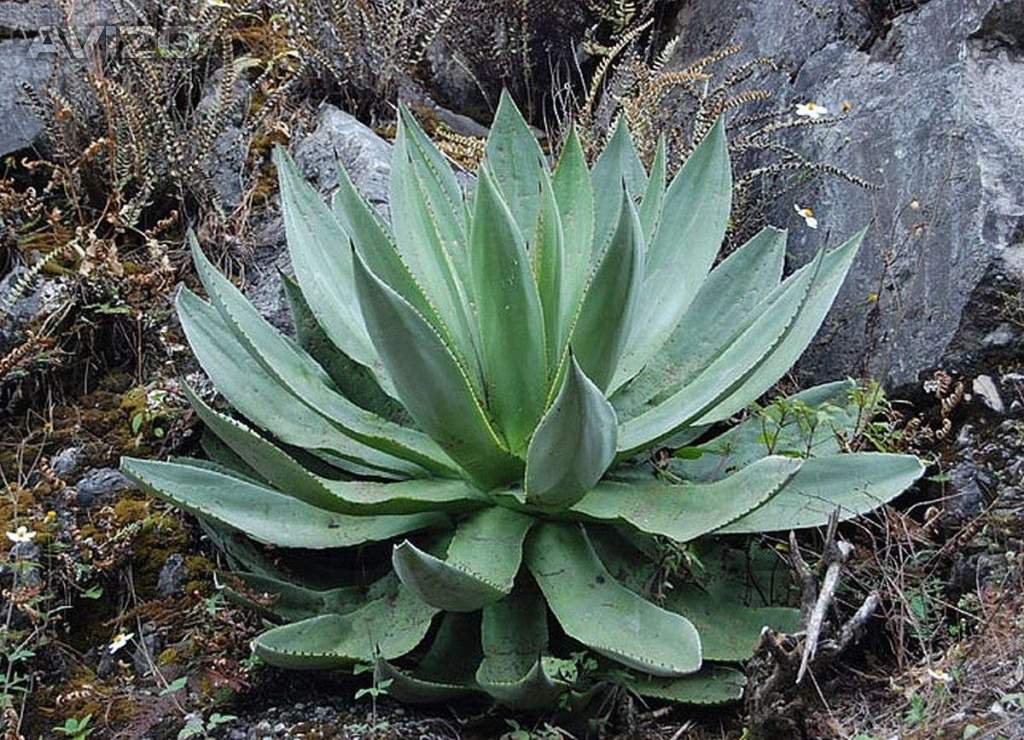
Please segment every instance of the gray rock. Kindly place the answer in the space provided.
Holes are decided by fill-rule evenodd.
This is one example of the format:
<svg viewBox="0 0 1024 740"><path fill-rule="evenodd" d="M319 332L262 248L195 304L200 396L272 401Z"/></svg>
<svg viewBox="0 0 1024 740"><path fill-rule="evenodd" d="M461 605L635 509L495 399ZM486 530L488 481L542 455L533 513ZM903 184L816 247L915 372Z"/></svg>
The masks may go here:
<svg viewBox="0 0 1024 740"><path fill-rule="evenodd" d="M61 478L69 478L79 471L84 462L85 454L85 448L81 446L72 446L62 450L52 458L50 465L53 471Z"/></svg>
<svg viewBox="0 0 1024 740"><path fill-rule="evenodd" d="M777 225L794 227L790 247L796 267L823 245L834 246L868 224L868 238L827 322L799 368L808 382L858 374L864 367L893 386L915 382L922 371L939 367L966 370L985 362L985 337L997 328L1000 295L1024 282L1024 180L1018 172L1024 153L1024 3L1019 0L930 0L891 18L874 17L866 8L885 6L846 0L829 4L830 16L820 20L788 0L698 0L685 4L679 16L679 60L686 61L737 39L746 46L738 61L766 54L780 60L789 74L766 77L763 81L786 106L812 99L835 110L849 100L853 110L838 128L809 127L790 137L790 144L814 159L830 162L882 185L872 194L828 177L778 204L772 218ZM792 211L794 198L817 207L821 229L809 231ZM871 305L866 298L883 286L880 302Z"/></svg>
<svg viewBox="0 0 1024 740"><path fill-rule="evenodd" d="M157 586L158 593L164 597L172 597L181 595L188 575L188 570L184 556L179 553L174 553L168 557L159 574Z"/></svg>
<svg viewBox="0 0 1024 740"><path fill-rule="evenodd" d="M944 502L946 523L952 531L980 513L986 503L991 499L996 483L991 471L979 466L969 459L960 459L949 472L948 488Z"/></svg>
<svg viewBox="0 0 1024 740"><path fill-rule="evenodd" d="M70 297L71 285L67 279L59 278L35 277L26 284L24 279L29 269L23 266L17 266L6 275L0 283L0 354L4 354L25 338L25 332L39 320L55 310Z"/></svg>
<svg viewBox="0 0 1024 740"><path fill-rule="evenodd" d="M980 375L974 379L972 386L972 390L989 409L997 413L1002 414L1005 410L1005 406L1000 395L999 388L990 376L986 375Z"/></svg>
<svg viewBox="0 0 1024 740"><path fill-rule="evenodd" d="M87 474L74 486L77 493L76 501L83 507L90 507L97 498L110 496L128 490L132 490L137 486L119 471L111 468L94 469Z"/></svg>

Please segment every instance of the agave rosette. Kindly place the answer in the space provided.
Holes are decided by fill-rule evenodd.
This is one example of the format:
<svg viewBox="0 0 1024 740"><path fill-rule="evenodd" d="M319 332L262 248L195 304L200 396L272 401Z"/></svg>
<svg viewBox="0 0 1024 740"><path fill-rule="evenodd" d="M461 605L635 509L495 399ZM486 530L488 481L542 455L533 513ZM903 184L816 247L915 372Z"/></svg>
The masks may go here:
<svg viewBox="0 0 1024 740"><path fill-rule="evenodd" d="M543 708L582 689L565 658L584 647L638 694L707 704L739 697L744 677L724 664L749 657L763 625L792 628L793 610L741 603L725 567L710 566L705 584L679 582L658 604L648 593L659 543L709 542L713 536L818 527L836 510L845 519L867 512L903 492L923 471L916 457L884 454L841 454L831 429L814 430L802 456L768 454L755 419L708 439L709 431L758 399L789 369L819 329L855 257L862 234L783 278L785 233L768 228L714 267L730 215L731 171L723 124L716 124L669 185L663 145L648 172L639 159L622 123L591 170L573 133L553 170L509 97L502 100L474 186L466 189L407 111L401 112L391 173L389 225L342 174L332 207L327 207L284 152L277 153L284 221L296 280L285 279L297 336L280 334L192 244L207 301L184 289L177 300L181 322L197 358L236 415L221 413L189 394L208 431L203 444L212 460L123 461L124 471L147 489L198 516L225 549L245 587L230 589L279 624L257 638L254 651L269 664L296 669L336 669L371 663L393 696L415 702L475 693L518 708ZM316 575L284 570L253 542L299 553ZM837 383L805 392L806 402L844 406L849 384ZM688 453L660 472L648 463L652 449L685 447ZM349 568L374 542L392 547L390 560ZM782 436L807 433L789 426Z"/></svg>

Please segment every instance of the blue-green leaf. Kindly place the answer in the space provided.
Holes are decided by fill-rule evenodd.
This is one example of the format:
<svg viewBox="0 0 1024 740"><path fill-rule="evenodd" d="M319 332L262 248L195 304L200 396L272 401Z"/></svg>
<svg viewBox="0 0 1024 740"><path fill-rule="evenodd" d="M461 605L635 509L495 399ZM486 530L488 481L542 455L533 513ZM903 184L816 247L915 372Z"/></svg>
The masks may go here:
<svg viewBox="0 0 1024 740"><path fill-rule="evenodd" d="M732 176L723 120L719 120L676 175L665 196L660 223L647 249L641 304L635 329L623 359L619 374L620 382L624 382L640 371L674 331L707 275L719 250L727 228L731 208Z"/></svg>
<svg viewBox="0 0 1024 740"><path fill-rule="evenodd" d="M546 348L544 338L544 318L537 286L532 273L523 238L509 210L486 167L479 172L472 232L470 261L480 332L486 396L496 424L512 453L523 456L530 436L543 412L547 389Z"/></svg>
<svg viewBox="0 0 1024 740"><path fill-rule="evenodd" d="M598 482L616 456L617 420L613 409L599 389L587 378L573 357L559 393L537 428L530 443L526 473L526 498L529 503L543 508L564 509L575 503Z"/></svg>
<svg viewBox="0 0 1024 740"><path fill-rule="evenodd" d="M474 611L509 594L521 562L523 542L534 521L531 517L500 507L492 507L469 515L457 528L443 561L406 541L395 547L392 560L396 572L403 583L427 603L444 610L461 612Z"/></svg>

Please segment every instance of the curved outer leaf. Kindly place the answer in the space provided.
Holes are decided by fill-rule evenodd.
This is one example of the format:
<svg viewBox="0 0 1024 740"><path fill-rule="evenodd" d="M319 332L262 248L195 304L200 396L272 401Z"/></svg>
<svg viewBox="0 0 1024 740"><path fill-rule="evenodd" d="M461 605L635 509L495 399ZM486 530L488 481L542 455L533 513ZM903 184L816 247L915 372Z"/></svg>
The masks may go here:
<svg viewBox="0 0 1024 740"><path fill-rule="evenodd" d="M522 235L487 169L482 167L479 172L471 239L470 263L480 332L480 347L484 369L485 395L497 425L513 454L524 455L530 435L543 412L547 389L546 344L544 340L544 320L537 285L532 274Z"/></svg>
<svg viewBox="0 0 1024 740"><path fill-rule="evenodd" d="M216 310L186 289L181 289L176 300L179 318L193 352L217 389L235 409L262 429L270 430L285 443L305 449L328 450L345 459L407 477L423 476L426 472L417 465L384 453L347 436L323 416L313 411L269 373L229 328Z"/></svg>
<svg viewBox="0 0 1024 740"><path fill-rule="evenodd" d="M355 610L366 602L366 589L354 586L323 590L316 590L268 576L250 573L235 572L219 574L220 589L230 600L256 610L262 614L286 622L294 622L328 613L344 614ZM223 581L235 578L244 586L244 590L235 589Z"/></svg>
<svg viewBox="0 0 1024 740"><path fill-rule="evenodd" d="M785 457L767 457L718 482L701 484L685 483L678 485L603 482L573 507L573 512L596 520L626 523L646 533L666 536L682 544L720 529L769 501L782 490L800 469L803 461Z"/></svg>
<svg viewBox="0 0 1024 740"><path fill-rule="evenodd" d="M632 329L640 296L644 261L642 229L634 206L628 195L623 193L617 228L586 292L572 334L571 345L581 367L598 388L604 390L611 381Z"/></svg>
<svg viewBox="0 0 1024 740"><path fill-rule="evenodd" d="M524 234L531 234L537 221L541 206L540 197L540 185L542 174L547 168L545 157L535 137L508 92L504 90L486 143L485 160L500 187L520 231Z"/></svg>
<svg viewBox="0 0 1024 740"><path fill-rule="evenodd" d="M552 185L561 218L564 240L564 266L561 303L560 324L567 329L581 299L592 258L594 228L594 193L589 170L575 127L572 127L564 145L552 179Z"/></svg>
<svg viewBox="0 0 1024 740"><path fill-rule="evenodd" d="M821 421L812 430L805 427L807 420L791 410L779 421L774 414L769 418L757 414L693 449L701 456L691 459L677 459L672 462L672 469L688 480L701 481L717 480L770 454L767 435L775 452L797 452L803 455L816 456L838 454L841 450L837 434L849 435L861 424L871 419L875 412L850 399L857 387L856 381L846 380L813 387L786 399L787 405L802 403L816 410L826 404L833 408L828 421Z"/></svg>
<svg viewBox="0 0 1024 740"><path fill-rule="evenodd" d="M781 492L766 504L720 530L718 534L746 534L824 526L833 512L838 510L841 521L869 512L890 501L908 488L923 475L925 468L915 456L871 453L850 453L808 459L794 478Z"/></svg>
<svg viewBox="0 0 1024 740"><path fill-rule="evenodd" d="M734 662L747 660L753 657L764 626L789 634L799 630L799 610L781 607L750 607L738 602L715 597L693 584L675 584L666 599L665 608L683 615L692 622L701 636L704 660Z"/></svg>
<svg viewBox="0 0 1024 740"><path fill-rule="evenodd" d="M386 419L397 422L406 416L400 404L381 389L371 370L349 358L333 344L316 319L305 299L298 284L294 279L282 272L280 275L299 345L321 366L344 396L361 407Z"/></svg>
<svg viewBox="0 0 1024 740"><path fill-rule="evenodd" d="M670 701L683 704L712 706L731 703L742 699L746 687L747 677L743 672L723 666L708 666L695 675L676 679L663 679L647 677L637 677L626 680L623 684L626 688L642 696Z"/></svg>
<svg viewBox="0 0 1024 740"><path fill-rule="evenodd" d="M539 424L530 441L525 478L527 503L545 508L564 509L579 501L600 479L616 456L617 422L614 411L601 391L586 377L573 356L561 389L555 401Z"/></svg>
<svg viewBox="0 0 1024 740"><path fill-rule="evenodd" d="M534 520L530 517L501 507L493 507L472 514L458 526L443 561L421 550L407 541L395 547L392 560L396 572L403 583L424 601L446 611L465 612L477 610L506 596L511 590L522 559L523 542Z"/></svg>
<svg viewBox="0 0 1024 740"><path fill-rule="evenodd" d="M189 465L148 461L125 458L121 464L122 471L146 490L191 513L243 532L261 543L293 548L318 549L349 547L369 542L384 541L415 530L448 526L449 520L445 515L431 512L411 515L355 517L342 515L314 507L300 500L273 490L208 469Z"/></svg>
<svg viewBox="0 0 1024 740"><path fill-rule="evenodd" d="M738 249L711 272L684 316L666 342L640 373L617 391L611 399L621 419L629 419L646 409L649 403L656 403L692 380L726 348L731 345L756 316L755 309L779 286L785 254L786 232L767 228ZM628 380L621 370L615 378L620 384Z"/></svg>
<svg viewBox="0 0 1024 740"><path fill-rule="evenodd" d="M644 241L645 245L651 244L655 234L662 215L666 190L666 165L667 161L665 137L663 133L659 139L646 190L639 211L640 220L643 227Z"/></svg>
<svg viewBox="0 0 1024 740"><path fill-rule="evenodd" d="M381 658L375 663L374 678L377 685L390 680L387 689L388 696L403 702L416 703L436 703L479 692L475 682L474 675L481 658L479 643L480 625L479 615L448 612L443 615L440 626L429 649L414 671L408 672L400 670Z"/></svg>
<svg viewBox="0 0 1024 740"><path fill-rule="evenodd" d="M701 665L701 649L699 636L691 623L683 617L666 611L644 600L615 581L599 560L581 527L573 524L544 523L535 529L527 544L525 561L541 589L550 608L567 634L597 652L629 667L659 676L682 676L697 671Z"/></svg>
<svg viewBox="0 0 1024 740"><path fill-rule="evenodd" d="M432 511L465 512L487 505L488 501L481 493L463 481L437 479L382 483L362 480L336 481L318 477L286 453L233 419L218 413L206 405L186 387L186 393L192 405L206 426L210 429L263 478L279 490L320 509L350 515L391 514L408 514Z"/></svg>
<svg viewBox="0 0 1024 740"><path fill-rule="evenodd" d="M335 346L356 362L370 369L382 388L391 395L392 387L374 350L361 317L353 286L353 274L348 237L314 188L308 184L284 148L276 148L273 158L278 171L282 210L289 254L303 293L318 322Z"/></svg>
<svg viewBox="0 0 1024 740"><path fill-rule="evenodd" d="M692 381L655 407L620 425L619 455L628 455L657 443L686 426L701 424L696 420L742 385L768 354L782 342L788 329L798 317L808 298L809 291L821 262L821 253L818 259L804 271L791 276L774 294L764 301L762 308L749 327L702 372Z"/></svg>
<svg viewBox="0 0 1024 740"><path fill-rule="evenodd" d="M764 360L742 386L700 419L698 424L708 424L726 419L746 407L764 393L791 368L814 338L826 317L862 244L866 229L823 257L822 263L804 307L794 322L788 329L783 340ZM810 270L812 264L801 269Z"/></svg>
<svg viewBox="0 0 1024 740"><path fill-rule="evenodd" d="M422 466L438 475L451 477L460 475L449 458L433 439L422 433L388 421L356 405L333 389L329 378L320 366L294 343L286 338L264 319L239 290L208 261L193 236L191 240L194 261L200 278L211 299L227 325L265 368L303 402L335 423L350 436L367 445Z"/></svg>
<svg viewBox="0 0 1024 740"><path fill-rule="evenodd" d="M348 667L356 663L373 663L379 658L386 660L397 658L413 650L426 636L437 610L423 603L406 589L399 587L396 592L374 600L345 615L329 614L271 629L254 640L254 653L269 664L285 669L334 669Z"/></svg>
<svg viewBox="0 0 1024 740"><path fill-rule="evenodd" d="M564 281L570 279L566 272L564 246L565 240L562 222L550 177L542 169L541 192L541 207L536 226L531 258L544 318L544 334L547 347L547 363L549 376L554 374L565 343L567 328L567 323L563 323L563 297Z"/></svg>
<svg viewBox="0 0 1024 740"><path fill-rule="evenodd" d="M619 118L615 131L595 163L592 173L595 211L594 243L596 250L592 259L600 258L601 250L615 229L618 205L624 194L630 197L640 197L646 188L647 176L636 152L628 128L626 117L622 114Z"/></svg>
<svg viewBox="0 0 1024 740"><path fill-rule="evenodd" d="M676 328L711 268L725 235L731 208L732 181L730 160L726 142L724 121L720 119L682 167L666 193L661 222L647 250L644 282L637 323L622 361L618 377L620 384L637 374L665 342Z"/></svg>
<svg viewBox="0 0 1024 740"><path fill-rule="evenodd" d="M334 195L333 210L341 227L348 233L355 249L371 271L378 276L422 314L452 348L458 346L456 338L449 327L441 317L403 259L387 225L383 221L378 213L355 188L344 168L339 170L339 188ZM446 194L440 199L443 206L451 196L456 198L452 203L458 203L461 197L456 183L454 196L441 184L442 176L432 183ZM453 227L458 233L452 238L460 243L459 252L465 252L465 238L461 223ZM440 173L452 174L442 159ZM429 174L435 171L431 167L423 179L431 181Z"/></svg>
<svg viewBox="0 0 1024 740"><path fill-rule="evenodd" d="M390 206L395 241L403 260L440 318L450 331L441 335L452 342L450 349L464 367L466 375L479 393L480 371L471 307L468 254L462 213L464 207L450 168L407 110L403 108L399 120L398 134L395 141L390 183Z"/></svg>
<svg viewBox="0 0 1024 740"><path fill-rule="evenodd" d="M509 596L484 608L482 623L483 658L476 673L476 680L479 686L501 704L523 710L531 710L551 706L566 687L548 677L541 663L541 658L548 648L547 610L542 595L529 579L523 579Z"/></svg>
<svg viewBox="0 0 1024 740"><path fill-rule="evenodd" d="M357 289L367 324L371 329L377 349L386 364L405 407L420 426L482 487L488 489L517 478L522 464L503 449L461 366L438 334L407 302L373 275L357 256L356 265L358 277Z"/></svg>

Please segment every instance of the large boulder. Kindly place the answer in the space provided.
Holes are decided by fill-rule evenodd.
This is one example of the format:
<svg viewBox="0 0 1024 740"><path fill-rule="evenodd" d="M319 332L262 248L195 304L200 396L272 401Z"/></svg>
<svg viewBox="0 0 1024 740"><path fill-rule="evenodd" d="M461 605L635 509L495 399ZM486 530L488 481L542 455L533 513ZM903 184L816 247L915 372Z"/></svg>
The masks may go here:
<svg viewBox="0 0 1024 740"><path fill-rule="evenodd" d="M816 381L869 371L896 388L917 381L922 372L937 368L970 370L1021 344L1018 330L1001 318L1002 300L1024 288L1024 125L1024 0L932 0L883 4L889 12L866 10L880 5L849 0L813 5L824 10L818 16L791 0L690 0L680 12L677 66L734 40L745 45L738 62L761 55L776 58L788 74L769 75L757 83L769 85L780 102L789 105L812 100L837 111L847 100L853 108L838 128L807 127L790 136L789 143L812 158L831 163L881 185L877 192L863 191L836 179L822 178L773 208L772 221L791 228L793 266L803 263L822 245L834 245L864 226L869 226L867 241L819 337L800 365L805 381ZM793 210L794 198L816 208L822 228L809 230Z"/></svg>

